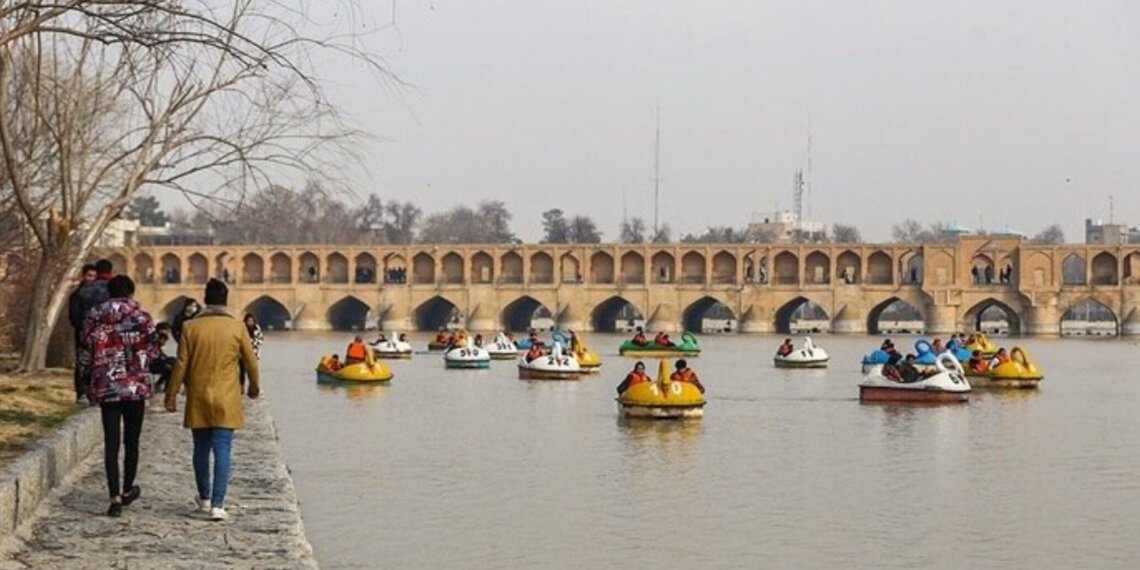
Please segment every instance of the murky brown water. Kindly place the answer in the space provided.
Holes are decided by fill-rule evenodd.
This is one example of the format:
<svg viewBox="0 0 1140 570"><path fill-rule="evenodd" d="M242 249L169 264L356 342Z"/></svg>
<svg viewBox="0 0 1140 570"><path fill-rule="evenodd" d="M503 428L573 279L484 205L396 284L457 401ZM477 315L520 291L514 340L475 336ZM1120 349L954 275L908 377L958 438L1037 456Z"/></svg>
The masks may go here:
<svg viewBox="0 0 1140 570"><path fill-rule="evenodd" d="M824 371L775 370L769 362L778 338L753 336L703 337L705 352L694 364L710 393L703 421L623 423L615 413L614 388L633 361L615 356L619 337L589 334L586 340L606 358L601 376L578 382L517 381L513 362L495 362L490 371L444 371L439 355L417 354L413 360L392 362L397 378L387 387L329 388L316 386L312 367L321 352L344 351L345 335L292 333L270 336L263 353L267 388L280 428L284 450L297 484L309 537L324 568L812 568L1135 568L1140 561L1140 360L1136 344L1124 341L1021 340L1048 375L1040 392L976 393L968 404L933 407L858 404L859 356L879 343L873 337L821 336L815 340L832 354L832 368Z"/></svg>

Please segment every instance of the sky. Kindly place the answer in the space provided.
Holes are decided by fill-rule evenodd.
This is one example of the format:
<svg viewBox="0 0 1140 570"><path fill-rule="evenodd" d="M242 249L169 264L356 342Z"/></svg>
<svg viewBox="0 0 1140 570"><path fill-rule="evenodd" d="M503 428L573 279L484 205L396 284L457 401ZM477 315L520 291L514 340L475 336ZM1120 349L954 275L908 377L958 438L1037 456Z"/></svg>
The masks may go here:
<svg viewBox="0 0 1140 570"><path fill-rule="evenodd" d="M791 207L793 173L810 167L805 209L818 221L857 225L868 241L888 241L892 225L908 217L924 222L951 221L991 231L1008 225L1031 235L1052 223L1061 223L1069 242L1083 241L1083 218L1108 219L1112 194L1116 222L1140 223L1140 1L967 0L943 1L688 0L380 0L361 2L350 12L342 2L311 3L314 24L360 30L359 45L381 57L404 85L380 80L357 63L334 57L320 63L329 93L371 137L363 150L367 162L351 175L357 194L415 202L429 213L488 199L504 200L514 214L513 228L525 242L541 239L541 212L554 207L595 218L607 241L616 239L623 214L653 220L655 115L660 115L660 215L677 236L716 225L745 226L755 215Z"/></svg>

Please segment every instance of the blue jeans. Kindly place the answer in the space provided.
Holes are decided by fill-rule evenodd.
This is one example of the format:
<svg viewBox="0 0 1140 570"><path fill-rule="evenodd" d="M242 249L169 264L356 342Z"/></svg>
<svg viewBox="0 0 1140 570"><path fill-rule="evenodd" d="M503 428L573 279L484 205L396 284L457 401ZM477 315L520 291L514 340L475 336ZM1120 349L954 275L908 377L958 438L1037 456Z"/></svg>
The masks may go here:
<svg viewBox="0 0 1140 570"><path fill-rule="evenodd" d="M193 437L193 464L199 499L210 498L212 508L223 508L230 475L232 442L234 430L226 428L202 428L191 430ZM213 482L211 487L210 462L211 451L214 457Z"/></svg>

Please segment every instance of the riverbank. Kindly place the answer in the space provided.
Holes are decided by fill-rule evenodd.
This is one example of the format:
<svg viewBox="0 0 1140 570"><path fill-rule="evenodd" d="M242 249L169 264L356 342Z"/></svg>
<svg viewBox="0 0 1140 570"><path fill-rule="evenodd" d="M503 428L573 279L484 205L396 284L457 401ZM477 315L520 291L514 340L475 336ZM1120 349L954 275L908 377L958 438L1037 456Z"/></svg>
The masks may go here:
<svg viewBox="0 0 1140 570"><path fill-rule="evenodd" d="M0 374L0 470L25 452L37 441L55 429L81 408L76 408L73 382L70 371L62 372L51 372L34 376Z"/></svg>
<svg viewBox="0 0 1140 570"><path fill-rule="evenodd" d="M189 432L181 427L182 413L170 414L156 407L149 408L144 428L138 482L143 491L139 500L124 510L121 519L106 517L108 502L101 450L98 446L77 470L72 484L63 487L42 503L35 519L15 533L0 557L0 570L41 568L66 569L107 568L299 568L318 568L305 534L292 481L282 461L269 405L259 400L246 404L246 428L236 433L233 450L234 464L227 501L228 521L212 522L193 509L194 486Z"/></svg>

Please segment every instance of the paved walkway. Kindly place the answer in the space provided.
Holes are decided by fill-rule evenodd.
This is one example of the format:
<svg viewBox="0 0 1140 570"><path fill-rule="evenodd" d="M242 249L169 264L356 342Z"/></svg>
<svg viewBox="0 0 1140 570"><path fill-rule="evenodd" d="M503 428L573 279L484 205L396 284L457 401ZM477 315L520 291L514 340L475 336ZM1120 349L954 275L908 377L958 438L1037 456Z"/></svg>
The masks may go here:
<svg viewBox="0 0 1140 570"><path fill-rule="evenodd" d="M53 569L237 569L316 568L301 522L291 479L281 461L271 416L264 402L246 402L246 428L237 432L234 443L232 476L227 499L228 521L211 522L193 508L195 489L191 461L191 433L181 427L182 413L172 414L151 406L145 419L138 482L142 489L141 498L126 509L119 520L104 515L109 504L102 464L101 443L79 469L75 482L43 502L36 522L22 533L25 540L0 559L0 570Z"/></svg>

